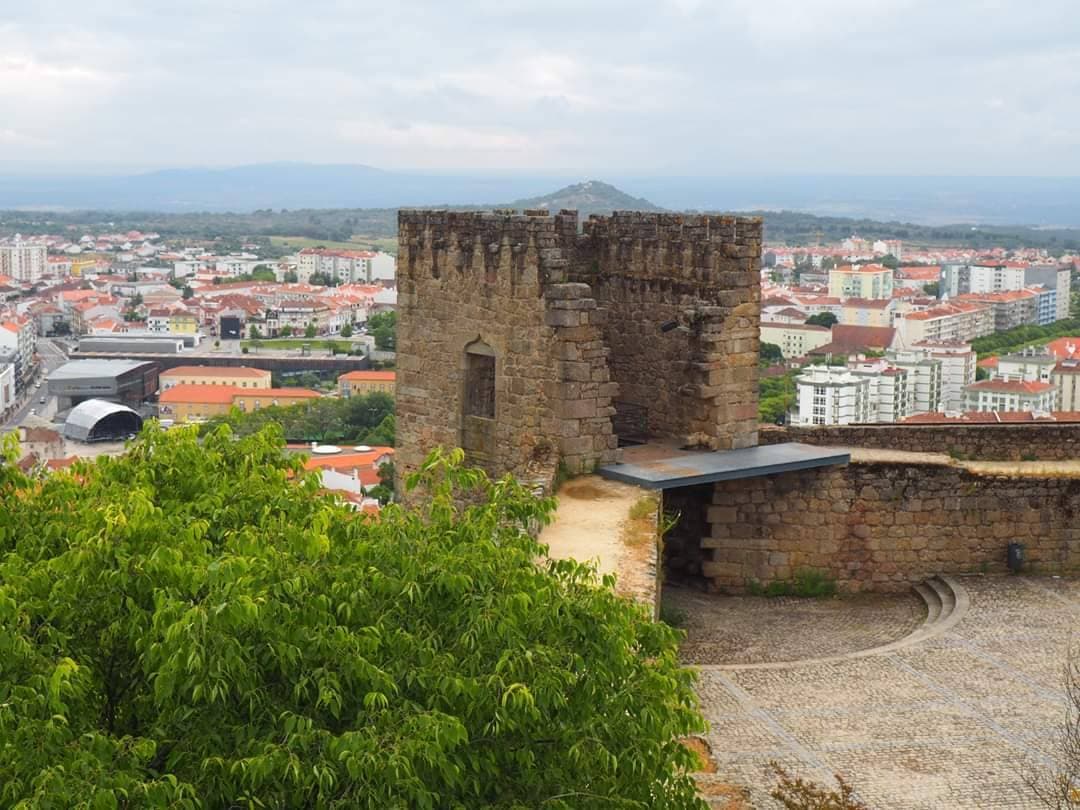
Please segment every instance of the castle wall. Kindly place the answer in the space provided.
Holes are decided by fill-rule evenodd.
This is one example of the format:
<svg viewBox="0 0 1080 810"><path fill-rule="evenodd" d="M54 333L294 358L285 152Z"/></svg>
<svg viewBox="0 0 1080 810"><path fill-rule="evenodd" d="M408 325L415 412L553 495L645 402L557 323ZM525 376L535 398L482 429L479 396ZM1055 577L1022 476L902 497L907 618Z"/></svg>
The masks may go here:
<svg viewBox="0 0 1080 810"><path fill-rule="evenodd" d="M1014 541L1025 543L1028 565L1039 572L1060 573L1080 570L1080 478L981 476L951 465L856 463L847 466L717 483L706 510L708 528L697 549L682 544L675 574L700 572L713 589L742 591L751 580L763 583L791 578L799 569L810 568L826 572L845 590L901 590L932 575L1005 571L1006 545Z"/></svg>
<svg viewBox="0 0 1080 810"><path fill-rule="evenodd" d="M563 216L403 211L399 215L397 377L397 464L403 474L415 468L434 447L466 447L471 462L498 476L508 472L526 478L561 456L574 473L616 457L609 412L611 395L597 307L586 285L567 284L564 247L576 237L576 213ZM493 412L486 414L484 403L473 404L471 366L483 377L486 352L494 357ZM479 350L481 361L469 355Z"/></svg>
<svg viewBox="0 0 1080 810"><path fill-rule="evenodd" d="M604 338L611 351L609 362L613 380L619 384L618 406L625 412L632 432L635 419L645 434L718 449L752 446L756 443L758 343L760 288L761 219L757 218L617 212L610 217L590 217L570 265L571 279L589 284L600 307L608 312ZM662 323L674 321L690 328L661 332Z"/></svg>
<svg viewBox="0 0 1080 810"><path fill-rule="evenodd" d="M946 453L968 460L1070 460L1080 458L1080 423L1034 423L919 425L915 424L812 427L789 426L784 428L762 427L759 438L762 445L792 441L821 446L844 446L917 452Z"/></svg>

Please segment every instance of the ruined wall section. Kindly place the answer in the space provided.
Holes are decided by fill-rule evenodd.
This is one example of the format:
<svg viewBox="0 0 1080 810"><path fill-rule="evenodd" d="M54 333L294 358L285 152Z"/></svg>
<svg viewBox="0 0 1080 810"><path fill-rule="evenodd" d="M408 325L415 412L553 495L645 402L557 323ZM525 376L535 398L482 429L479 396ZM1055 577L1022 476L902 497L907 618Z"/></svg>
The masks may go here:
<svg viewBox="0 0 1080 810"><path fill-rule="evenodd" d="M982 476L951 465L858 463L849 466L716 483L706 514L709 531L702 539L699 553L676 561L689 574L700 572L715 589L740 591L752 580L763 583L791 578L799 569L809 568L827 572L844 590L902 590L935 574L1004 573L1008 542L1024 543L1029 567L1037 572L1062 573L1080 571L1080 479L1027 476Z"/></svg>
<svg viewBox="0 0 1080 810"><path fill-rule="evenodd" d="M471 448L471 461L498 476L507 472L526 478L564 452L575 472L615 458L609 415L611 395L597 307L587 286L566 284L568 264L563 248L572 251L577 229L576 214L459 213L442 211L401 211L399 215L397 375L397 462L401 475L415 468L435 446ZM470 352L479 345L494 358L492 417L470 413Z"/></svg>
<svg viewBox="0 0 1080 810"><path fill-rule="evenodd" d="M761 218L617 212L610 217L590 217L572 254L568 254L570 280L589 284L600 307L608 313L604 337L610 350L609 367L619 390L617 406L629 414L631 423L637 413L647 435L715 449L733 449L757 444L757 365L759 333ZM662 333L660 327L671 320L689 328Z"/></svg>

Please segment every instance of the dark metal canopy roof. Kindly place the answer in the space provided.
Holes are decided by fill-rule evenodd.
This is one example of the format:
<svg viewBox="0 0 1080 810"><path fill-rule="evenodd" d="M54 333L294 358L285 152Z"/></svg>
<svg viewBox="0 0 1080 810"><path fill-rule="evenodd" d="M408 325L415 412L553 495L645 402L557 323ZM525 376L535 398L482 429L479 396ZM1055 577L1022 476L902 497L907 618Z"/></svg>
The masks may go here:
<svg viewBox="0 0 1080 810"><path fill-rule="evenodd" d="M624 450L624 462L600 467L597 473L602 477L636 485L649 489L670 489L727 480L747 478L849 463L850 453L844 448L817 447L798 443L782 443L722 452L699 451L686 451L658 445L645 445Z"/></svg>

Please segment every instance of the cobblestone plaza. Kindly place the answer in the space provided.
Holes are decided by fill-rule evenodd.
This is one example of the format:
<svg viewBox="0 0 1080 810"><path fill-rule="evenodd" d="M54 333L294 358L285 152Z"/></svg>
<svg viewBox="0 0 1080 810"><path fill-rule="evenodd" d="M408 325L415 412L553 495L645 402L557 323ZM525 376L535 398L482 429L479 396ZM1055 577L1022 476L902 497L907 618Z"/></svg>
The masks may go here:
<svg viewBox="0 0 1080 810"><path fill-rule="evenodd" d="M772 760L798 775L826 783L837 772L855 786L859 798L871 807L904 809L1038 807L1023 783L1024 768L1048 765L1054 732L1065 718L1063 670L1070 638L1080 626L1080 581L1026 577L967 577L957 580L969 605L959 621L933 636L910 636L918 624L908 595L822 601L707 596L671 588L665 602L692 615L684 657L701 660L699 689L717 772L703 779L707 794L709 781L747 786L752 807L776 807L766 794L775 781L767 765ZM740 642L739 635L756 639L751 649ZM741 650L722 664L723 650Z"/></svg>

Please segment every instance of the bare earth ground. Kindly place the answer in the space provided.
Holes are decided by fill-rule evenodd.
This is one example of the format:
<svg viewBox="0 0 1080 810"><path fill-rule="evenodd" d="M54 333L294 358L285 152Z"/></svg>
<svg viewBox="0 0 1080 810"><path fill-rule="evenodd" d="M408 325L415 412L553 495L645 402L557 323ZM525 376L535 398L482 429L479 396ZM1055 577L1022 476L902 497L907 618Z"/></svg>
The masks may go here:
<svg viewBox="0 0 1080 810"><path fill-rule="evenodd" d="M657 526L655 514L634 518L635 507L647 499L652 501L655 510L655 496L637 487L589 475L572 479L559 488L557 495L558 506L552 523L541 532L539 540L549 546L549 556L553 558L572 558L583 562L596 561L599 574L614 573L617 578L616 590L650 605L655 601L656 579Z"/></svg>
<svg viewBox="0 0 1080 810"><path fill-rule="evenodd" d="M736 670L709 663L702 666L698 689L710 728L706 737L718 770L701 778L707 795L710 784L746 786L751 807L777 807L766 794L775 781L766 766L771 759L798 775L826 783L832 773L841 773L870 807L906 810L1038 807L1022 783L1025 762L1044 768L1049 761L1052 737L1066 710L1061 677L1071 634L1080 629L1080 581L1032 577L971 577L960 579L972 602L964 619L944 635L889 653L818 664L792 664L776 669ZM911 604L886 598L878 605L860 600L838 600L815 608L789 604L790 623L783 621L784 607L750 599L700 595L717 603L691 626L684 656L713 660L726 648L730 664L742 659L787 660L794 653L817 657L901 637L912 627ZM672 601L692 606L699 595L676 593ZM733 807L727 797L712 806ZM742 651L733 649L740 638L746 645Z"/></svg>

